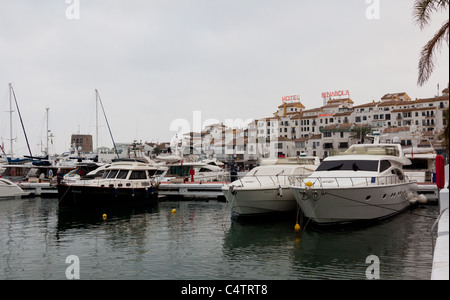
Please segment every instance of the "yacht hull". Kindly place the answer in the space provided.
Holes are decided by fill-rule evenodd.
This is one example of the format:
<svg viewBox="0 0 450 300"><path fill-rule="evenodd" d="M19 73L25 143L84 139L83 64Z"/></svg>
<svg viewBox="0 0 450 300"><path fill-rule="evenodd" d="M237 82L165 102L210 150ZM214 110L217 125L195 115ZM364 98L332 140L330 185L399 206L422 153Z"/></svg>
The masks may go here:
<svg viewBox="0 0 450 300"><path fill-rule="evenodd" d="M291 190L287 187L281 188L282 192L280 196L280 189L277 187L252 189L250 188L241 188L237 187L233 189L229 187L224 187L222 190L227 201L231 206L232 213L236 214L239 216L246 216L262 214L286 212L296 211L297 206L297 202Z"/></svg>
<svg viewBox="0 0 450 300"><path fill-rule="evenodd" d="M146 188L120 188L108 187L84 186L60 184L58 187L58 198L60 207L105 207L117 205L138 204L143 204L157 201L158 195L156 191L152 187Z"/></svg>
<svg viewBox="0 0 450 300"><path fill-rule="evenodd" d="M375 220L389 217L400 212L409 207L410 203L409 198L416 189L415 183L405 183L403 184L378 186L357 188L353 187L345 188L347 187L323 188L319 189L290 186L293 193L305 216L309 218L318 224L351 223L350 222Z"/></svg>
<svg viewBox="0 0 450 300"><path fill-rule="evenodd" d="M2 179L0 179L0 200L3 199L13 199L20 198L24 196L26 196L30 193L25 192L16 184L8 180Z"/></svg>

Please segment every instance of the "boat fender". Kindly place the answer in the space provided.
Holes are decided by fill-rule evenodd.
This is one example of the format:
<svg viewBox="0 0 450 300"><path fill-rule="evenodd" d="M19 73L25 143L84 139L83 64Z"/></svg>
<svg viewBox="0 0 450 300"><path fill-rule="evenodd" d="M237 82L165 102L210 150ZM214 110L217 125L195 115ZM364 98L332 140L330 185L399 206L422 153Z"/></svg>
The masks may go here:
<svg viewBox="0 0 450 300"><path fill-rule="evenodd" d="M131 196L134 197L135 195L135 190L133 187L131 190Z"/></svg>
<svg viewBox="0 0 450 300"><path fill-rule="evenodd" d="M229 186L231 187L229 188L232 195L236 195L237 192L235 190L235 186L231 185L233 186Z"/></svg>
<svg viewBox="0 0 450 300"><path fill-rule="evenodd" d="M303 191L299 193L303 194L302 195L302 200L307 200L308 199L308 195L307 195L306 191Z"/></svg>
<svg viewBox="0 0 450 300"><path fill-rule="evenodd" d="M145 188L145 196L148 197L149 193L148 188Z"/></svg>
<svg viewBox="0 0 450 300"><path fill-rule="evenodd" d="M417 196L417 201L421 204L426 204L428 199L427 198L425 195L421 194Z"/></svg>
<svg viewBox="0 0 450 300"><path fill-rule="evenodd" d="M282 191L281 185L280 187L279 185L278 192L278 196L281 197L283 196Z"/></svg>
<svg viewBox="0 0 450 300"><path fill-rule="evenodd" d="M317 201L318 199L318 193L319 192L315 191L313 193L313 200Z"/></svg>
<svg viewBox="0 0 450 300"><path fill-rule="evenodd" d="M114 194L116 198L118 195L118 188L114 188Z"/></svg>

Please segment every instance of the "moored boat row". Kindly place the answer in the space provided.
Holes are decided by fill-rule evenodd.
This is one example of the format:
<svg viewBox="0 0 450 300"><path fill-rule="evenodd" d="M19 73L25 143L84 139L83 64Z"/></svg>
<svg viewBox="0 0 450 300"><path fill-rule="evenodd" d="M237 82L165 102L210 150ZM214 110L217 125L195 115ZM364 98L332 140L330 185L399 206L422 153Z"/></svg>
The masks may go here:
<svg viewBox="0 0 450 300"><path fill-rule="evenodd" d="M341 155L328 157L310 174L288 174L289 182L280 182L280 173L271 175L264 181L257 175L258 169L250 173L248 177L234 182L223 188L225 194L234 212L239 215L252 215L274 211L292 211L297 204L304 215L319 224L329 224L382 219L403 211L420 198L417 192L417 182L408 179L403 172L403 166L411 163L409 159L405 157L399 144L376 144L369 144L353 145ZM257 193L243 195L250 185L256 183L260 185ZM270 169L276 172L275 168Z"/></svg>
<svg viewBox="0 0 450 300"><path fill-rule="evenodd" d="M417 182L405 176L404 167L411 164L411 160L407 158L399 144L383 144L375 143L353 145L347 150L339 155L325 158L322 163L315 157L300 157L261 161L261 165L253 169L243 177L232 181L229 173L219 166L201 161L173 161L169 164L158 164L134 159L120 160L102 166L94 165L91 172L84 166L83 176L80 176L82 165L57 183L57 192L60 206L104 206L112 204L147 202L157 201L160 196L173 196L185 198L204 199L225 197L231 208L233 216L245 216L285 212L300 211L308 218L319 224L343 223L382 219L401 212L424 197L419 195Z"/></svg>

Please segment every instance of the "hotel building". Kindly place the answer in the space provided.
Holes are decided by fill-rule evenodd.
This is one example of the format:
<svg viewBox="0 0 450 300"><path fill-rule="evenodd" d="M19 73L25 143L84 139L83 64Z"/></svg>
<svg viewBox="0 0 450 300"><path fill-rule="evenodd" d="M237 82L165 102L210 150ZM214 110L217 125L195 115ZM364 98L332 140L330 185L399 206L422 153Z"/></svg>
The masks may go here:
<svg viewBox="0 0 450 300"><path fill-rule="evenodd" d="M405 147L418 146L434 147L438 153L443 153L442 142L438 137L446 125L445 113L449 106L449 91L447 87L442 91L442 95L423 99L412 99L406 92L385 94L380 100L358 105L348 96L337 98L328 98L323 106L308 109L297 99L290 102L284 101L271 116L255 120L245 128L228 128L221 123L208 126L193 140L194 133L190 133L187 140L191 140L196 147L200 145L221 160L230 163L244 163L249 161L253 164L257 158L272 156L283 156L290 157L302 155L317 156L321 158L327 157L335 151L341 151L356 143L361 143L365 137L364 130L368 128L382 133L380 141L390 143L396 136Z"/></svg>

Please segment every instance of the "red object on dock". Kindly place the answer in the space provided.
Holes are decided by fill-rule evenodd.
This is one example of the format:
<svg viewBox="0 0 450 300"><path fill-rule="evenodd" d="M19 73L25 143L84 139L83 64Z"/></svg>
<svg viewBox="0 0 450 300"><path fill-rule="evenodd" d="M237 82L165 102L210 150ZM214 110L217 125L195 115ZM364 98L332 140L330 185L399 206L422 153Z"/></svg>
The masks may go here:
<svg viewBox="0 0 450 300"><path fill-rule="evenodd" d="M190 169L191 181L191 182L195 182L194 181L195 170L194 169Z"/></svg>
<svg viewBox="0 0 450 300"><path fill-rule="evenodd" d="M436 169L436 184L438 188L439 189L443 189L445 185L445 175L444 164L444 160L443 156L439 155L437 155L435 159Z"/></svg>

